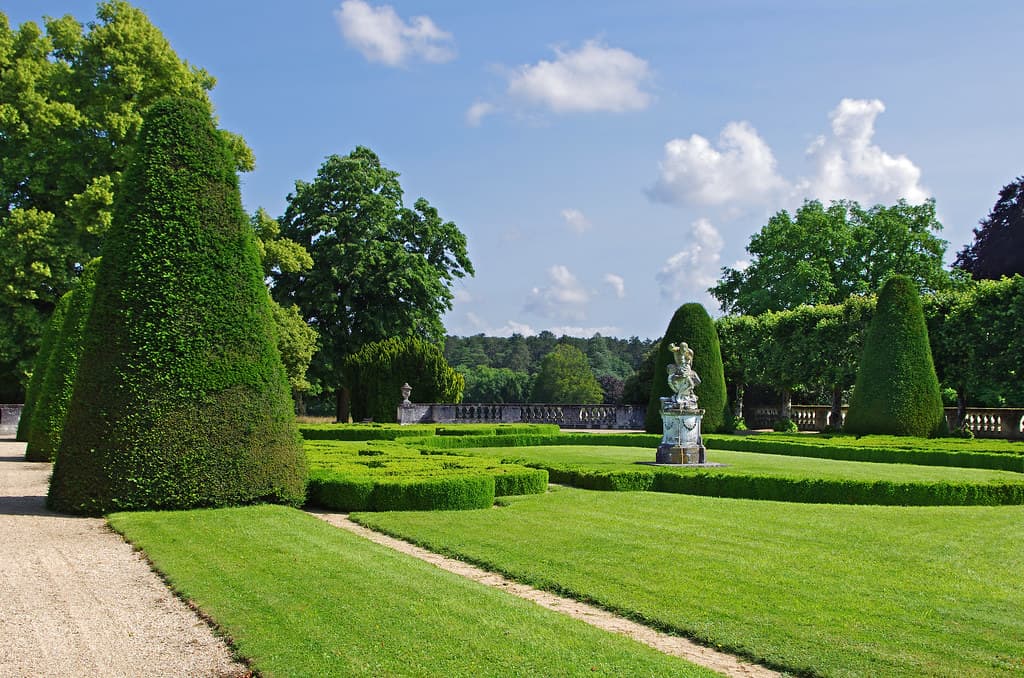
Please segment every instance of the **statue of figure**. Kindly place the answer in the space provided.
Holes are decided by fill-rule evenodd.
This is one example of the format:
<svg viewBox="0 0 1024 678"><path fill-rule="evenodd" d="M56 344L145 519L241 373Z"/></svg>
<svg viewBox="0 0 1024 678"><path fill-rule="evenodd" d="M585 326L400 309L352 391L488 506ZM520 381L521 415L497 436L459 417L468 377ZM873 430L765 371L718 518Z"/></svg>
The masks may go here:
<svg viewBox="0 0 1024 678"><path fill-rule="evenodd" d="M701 381L698 375L692 368L693 352L683 341L680 345L670 343L669 348L675 359L675 363L667 365L668 377L668 384L674 393L673 400L679 407L686 409L697 409L697 397L694 389Z"/></svg>

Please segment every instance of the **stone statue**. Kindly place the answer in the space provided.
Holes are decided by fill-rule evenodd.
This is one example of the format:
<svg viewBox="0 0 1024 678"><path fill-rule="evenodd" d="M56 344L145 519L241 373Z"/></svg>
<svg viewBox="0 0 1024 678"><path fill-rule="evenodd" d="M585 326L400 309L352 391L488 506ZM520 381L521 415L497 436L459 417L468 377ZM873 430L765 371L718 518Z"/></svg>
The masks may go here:
<svg viewBox="0 0 1024 678"><path fill-rule="evenodd" d="M674 394L672 398L673 403L681 409L696 410L698 406L695 388L702 382L692 367L694 353L684 341L680 345L670 343L669 348L675 358L675 363L667 365L668 383Z"/></svg>

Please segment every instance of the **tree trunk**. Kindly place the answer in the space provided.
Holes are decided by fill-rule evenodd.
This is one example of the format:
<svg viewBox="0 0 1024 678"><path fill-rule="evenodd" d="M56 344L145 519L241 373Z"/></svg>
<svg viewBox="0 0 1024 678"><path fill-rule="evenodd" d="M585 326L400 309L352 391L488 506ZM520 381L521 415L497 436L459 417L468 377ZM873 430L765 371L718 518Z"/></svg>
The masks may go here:
<svg viewBox="0 0 1024 678"><path fill-rule="evenodd" d="M738 382L735 384L733 408L733 415L736 420L743 420L743 402L745 386L742 382Z"/></svg>
<svg viewBox="0 0 1024 678"><path fill-rule="evenodd" d="M833 385L832 399L830 417L830 428L835 431L841 430L842 426L842 402L843 388L839 383Z"/></svg>
<svg viewBox="0 0 1024 678"><path fill-rule="evenodd" d="M302 392L297 390L293 390L293 399L295 404L295 408L297 416L306 416L306 407Z"/></svg>
<svg viewBox="0 0 1024 678"><path fill-rule="evenodd" d="M335 423L348 423L350 418L350 390L346 387L342 387L336 391L336 419Z"/></svg>
<svg viewBox="0 0 1024 678"><path fill-rule="evenodd" d="M781 390L781 400L780 419L790 419L791 411L791 391L788 387Z"/></svg>

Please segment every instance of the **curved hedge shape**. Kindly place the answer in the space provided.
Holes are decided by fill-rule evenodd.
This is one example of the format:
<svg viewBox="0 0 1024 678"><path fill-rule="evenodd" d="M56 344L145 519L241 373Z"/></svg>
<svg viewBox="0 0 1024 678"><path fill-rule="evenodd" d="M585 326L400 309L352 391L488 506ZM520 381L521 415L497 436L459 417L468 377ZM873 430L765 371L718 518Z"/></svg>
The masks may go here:
<svg viewBox="0 0 1024 678"><path fill-rule="evenodd" d="M16 440L22 442L28 442L31 435L32 422L51 354L60 336L70 298L71 293L67 292L59 300L42 335L40 346L33 367L33 372L26 390L26 395L16 434ZM48 461L48 459L28 459L32 461Z"/></svg>
<svg viewBox="0 0 1024 678"><path fill-rule="evenodd" d="M697 303L689 303L683 305L675 312L661 340L655 361L654 378L645 419L645 430L649 433L663 433L660 398L672 394L667 382L666 367L674 361L668 345L685 341L694 352L693 368L702 381L695 390L699 405L705 412L702 422L702 431L710 433L724 429L727 418L727 393L719 338L714 323L702 305Z"/></svg>
<svg viewBox="0 0 1024 678"><path fill-rule="evenodd" d="M926 437L938 435L945 431L945 417L920 298L914 282L907 276L894 276L885 283L880 291L875 314L869 326L862 357L844 426L845 431L858 435L887 434Z"/></svg>
<svg viewBox="0 0 1024 678"><path fill-rule="evenodd" d="M342 511L454 510L488 508L493 505L495 497L495 478L488 475L470 475L424 478L373 479L366 477L337 476L326 472L314 471L311 475L308 487L309 501L319 506Z"/></svg>
<svg viewBox="0 0 1024 678"><path fill-rule="evenodd" d="M306 462L295 422L287 378L275 342L275 330L254 237L240 201L234 158L213 122L208 104L193 99L167 98L150 107L115 199L112 227L105 241L92 310L86 323L81 361L47 501L54 510L95 515L114 510L190 508L272 501L300 505L305 499Z"/></svg>
<svg viewBox="0 0 1024 678"><path fill-rule="evenodd" d="M51 461L55 459L73 389L81 352L83 328L91 307L94 294L96 275L100 261L99 257L86 265L77 285L69 293L69 301L59 338L49 359L26 448L26 459L32 461Z"/></svg>
<svg viewBox="0 0 1024 678"><path fill-rule="evenodd" d="M397 422L397 408L402 401L400 388L406 382L411 385L415 402L460 402L465 384L463 376L449 365L439 347L416 337L390 338L369 344L344 360L343 370L351 395L352 417L357 420L370 418L377 422Z"/></svg>

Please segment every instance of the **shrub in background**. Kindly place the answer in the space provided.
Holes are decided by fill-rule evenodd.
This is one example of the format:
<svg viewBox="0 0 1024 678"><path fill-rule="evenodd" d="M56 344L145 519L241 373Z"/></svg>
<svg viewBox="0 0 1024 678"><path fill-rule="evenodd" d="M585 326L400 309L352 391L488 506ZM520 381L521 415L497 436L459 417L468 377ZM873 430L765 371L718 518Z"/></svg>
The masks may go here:
<svg viewBox="0 0 1024 678"><path fill-rule="evenodd" d="M25 401L20 417L16 435L16 441L27 442L31 434L32 420L44 379L50 356L59 338L70 299L70 292L64 294L58 302L43 333L39 351L36 357L31 378L26 389Z"/></svg>
<svg viewBox="0 0 1024 678"><path fill-rule="evenodd" d="M846 431L857 435L874 434L910 435L923 437L934 436L944 432L945 420L939 385L934 366L920 297L914 282L906 276L894 276L884 284L879 294L877 309L869 327L844 427Z"/></svg>
<svg viewBox="0 0 1024 678"><path fill-rule="evenodd" d="M411 399L419 403L445 402L450 403L461 402L465 384L463 376L449 365L438 346L415 337L402 337L368 344L344 360L343 371L352 396L351 407L352 417L357 420L372 419L377 422L396 422L397 408L402 400L400 388L407 382L413 389Z"/></svg>
<svg viewBox="0 0 1024 678"><path fill-rule="evenodd" d="M686 342L694 353L693 368L702 381L695 390L700 408L706 410L702 422L702 432L716 432L725 428L727 412L727 397L720 343L714 323L702 305L697 303L688 303L680 307L673 316L661 340L655 362L652 387L645 419L645 430L650 433L662 433L661 407L659 398L672 395L667 380L667 366L675 361L668 346L674 343Z"/></svg>
<svg viewBox="0 0 1024 678"><path fill-rule="evenodd" d="M26 447L26 459L32 461L53 461L56 456L74 384L80 357L84 325L90 311L94 294L96 274L100 261L99 257L87 264L75 287L68 293L69 300L60 334L48 362Z"/></svg>
<svg viewBox="0 0 1024 678"><path fill-rule="evenodd" d="M196 99L167 98L149 108L115 202L111 229L105 241L92 309L85 326L82 356L50 487L49 506L60 511L95 514L116 510L189 508L271 501L299 504L305 500L306 462L294 417L287 379L275 341L274 325L254 238L241 204L234 157L213 122L209 105Z"/></svg>

